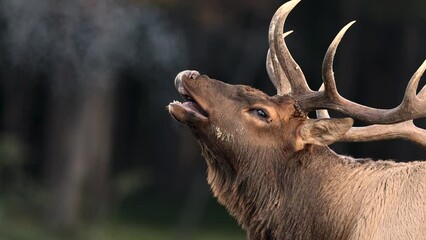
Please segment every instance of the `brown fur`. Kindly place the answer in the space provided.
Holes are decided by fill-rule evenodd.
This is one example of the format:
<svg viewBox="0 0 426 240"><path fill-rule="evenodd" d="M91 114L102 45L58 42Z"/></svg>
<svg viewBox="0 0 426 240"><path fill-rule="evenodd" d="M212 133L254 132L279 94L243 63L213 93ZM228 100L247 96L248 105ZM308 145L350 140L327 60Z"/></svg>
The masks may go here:
<svg viewBox="0 0 426 240"><path fill-rule="evenodd" d="M194 123L177 114L173 107L169 107L171 114L180 121L189 125L199 142L208 167L208 180L214 195L246 231L248 239L264 240L281 239L360 239L364 240L387 239L426 239L426 162L396 163L392 161L374 161L367 159L356 159L336 154L326 146L335 141L352 125L351 119L312 120L308 119L296 110L295 103L291 96L278 96L270 97L258 90L239 85L230 85L211 79L206 76L201 76L195 79L182 78L182 83L192 96L208 113L208 120ZM270 116L267 121L259 119L251 109L265 108Z"/></svg>

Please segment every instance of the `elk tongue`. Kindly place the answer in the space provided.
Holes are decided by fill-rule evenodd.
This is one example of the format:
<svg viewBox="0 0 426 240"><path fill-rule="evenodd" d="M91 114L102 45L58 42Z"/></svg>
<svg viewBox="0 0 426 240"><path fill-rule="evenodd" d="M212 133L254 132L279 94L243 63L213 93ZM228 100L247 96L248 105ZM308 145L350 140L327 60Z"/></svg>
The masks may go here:
<svg viewBox="0 0 426 240"><path fill-rule="evenodd" d="M182 102L182 106L185 106L183 107L188 108L196 112L205 117L207 117L207 114L205 110L201 108L201 106L197 103L194 101L187 101L183 103Z"/></svg>

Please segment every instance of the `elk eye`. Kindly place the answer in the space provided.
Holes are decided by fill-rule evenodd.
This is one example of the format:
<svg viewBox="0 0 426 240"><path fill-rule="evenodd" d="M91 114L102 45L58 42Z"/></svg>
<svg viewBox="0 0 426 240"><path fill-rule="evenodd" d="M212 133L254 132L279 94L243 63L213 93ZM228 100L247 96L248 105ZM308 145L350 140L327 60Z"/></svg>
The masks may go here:
<svg viewBox="0 0 426 240"><path fill-rule="evenodd" d="M257 115L261 117L262 118L267 119L268 117L268 115L265 110L261 109L256 109L256 111Z"/></svg>

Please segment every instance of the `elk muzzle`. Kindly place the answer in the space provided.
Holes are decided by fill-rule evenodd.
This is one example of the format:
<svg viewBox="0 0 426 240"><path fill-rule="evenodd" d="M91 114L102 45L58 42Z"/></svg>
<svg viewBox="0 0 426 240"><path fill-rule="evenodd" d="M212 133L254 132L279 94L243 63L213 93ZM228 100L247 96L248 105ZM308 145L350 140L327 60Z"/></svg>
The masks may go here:
<svg viewBox="0 0 426 240"><path fill-rule="evenodd" d="M208 121L208 112L203 108L204 102L199 95L199 89L193 87L193 81L197 81L201 76L198 71L190 70L186 70L181 72L176 76L175 81L175 86L179 93L185 100L183 103L178 101L174 101L168 105L168 109L171 115L178 121L184 124L189 125L195 125L204 122Z"/></svg>

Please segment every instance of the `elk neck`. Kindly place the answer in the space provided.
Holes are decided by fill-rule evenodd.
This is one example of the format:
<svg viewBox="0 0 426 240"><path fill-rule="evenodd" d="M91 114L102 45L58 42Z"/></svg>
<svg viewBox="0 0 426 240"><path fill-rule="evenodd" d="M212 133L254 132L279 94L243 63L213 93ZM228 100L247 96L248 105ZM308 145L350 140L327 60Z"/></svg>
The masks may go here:
<svg viewBox="0 0 426 240"><path fill-rule="evenodd" d="M215 196L221 204L225 206L229 212L247 232L254 239L274 239L278 236L292 236L296 239L310 239L315 236L319 239L327 239L344 238L350 234L355 224L356 215L360 213L360 204L348 205L346 199L351 199L355 202L361 203L363 198L371 193L371 189L380 188L385 192L387 183L395 182L400 172L416 168L426 169L426 163L415 163L403 165L388 161L372 161L368 159L357 160L353 158L337 154L328 147L312 145L290 156L285 156L282 151L261 147L249 149L244 149L245 154L241 155L239 159L229 159L230 156L211 145L200 141L200 145L208 167L208 181ZM347 208L343 215L334 209ZM327 226L333 225L340 228L331 230Z"/></svg>
<svg viewBox="0 0 426 240"><path fill-rule="evenodd" d="M319 214L314 211L295 214L287 213L292 210L294 205L305 205L307 209L326 209L313 205L318 205L322 183L328 181L325 177L327 171L331 171L336 163L345 161L327 147L311 146L304 150L291 156L284 155L284 151L262 147L241 150L244 154L237 159L222 152L213 145L200 141L200 145L208 167L208 182L219 203L225 206L229 212L247 232L255 234L257 239L273 239L272 235L277 235L270 229L280 229L284 216L299 216L303 213L305 221L312 221L314 215ZM285 219L285 221L296 221L296 219Z"/></svg>

